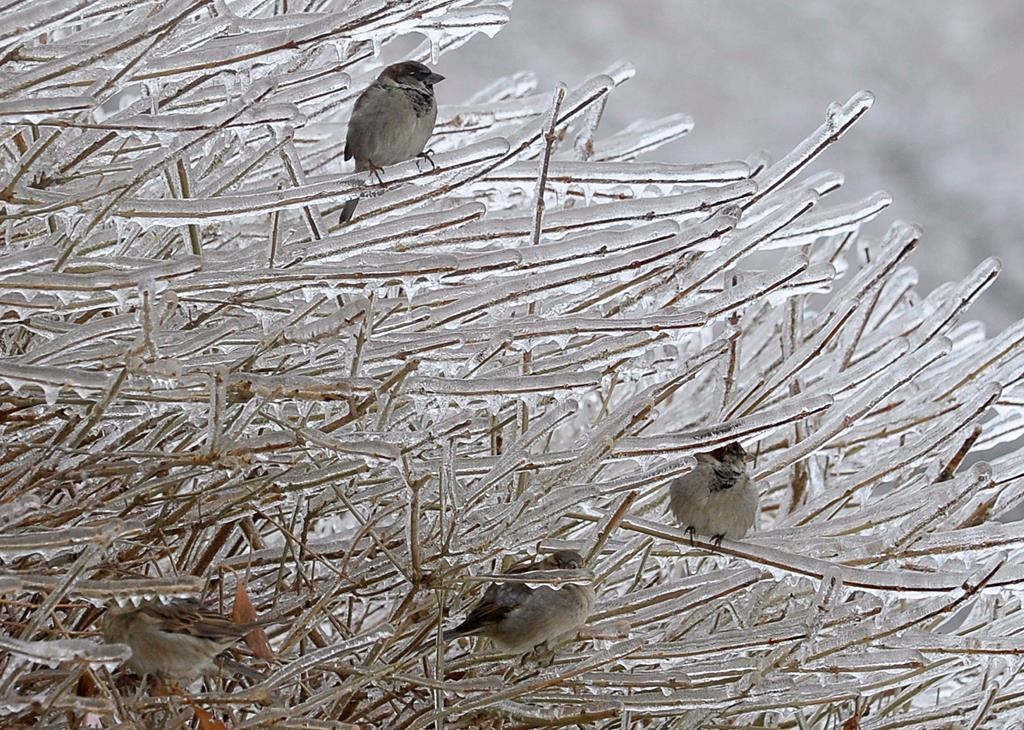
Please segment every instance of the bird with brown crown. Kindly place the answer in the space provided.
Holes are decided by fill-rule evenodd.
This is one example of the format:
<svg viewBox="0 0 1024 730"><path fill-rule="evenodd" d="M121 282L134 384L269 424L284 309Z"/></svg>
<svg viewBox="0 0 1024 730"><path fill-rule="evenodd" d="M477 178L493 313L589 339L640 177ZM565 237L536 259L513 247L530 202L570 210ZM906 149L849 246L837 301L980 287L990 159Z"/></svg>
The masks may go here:
<svg viewBox="0 0 1024 730"><path fill-rule="evenodd" d="M377 172L380 168L405 161L422 154L434 128L437 112L437 107L433 86L445 78L415 60L391 64L383 70L372 84L360 95L355 103L348 127L344 156L345 160L355 158L355 172ZM359 198L353 198L346 203L340 218L340 223L346 223L353 217Z"/></svg>

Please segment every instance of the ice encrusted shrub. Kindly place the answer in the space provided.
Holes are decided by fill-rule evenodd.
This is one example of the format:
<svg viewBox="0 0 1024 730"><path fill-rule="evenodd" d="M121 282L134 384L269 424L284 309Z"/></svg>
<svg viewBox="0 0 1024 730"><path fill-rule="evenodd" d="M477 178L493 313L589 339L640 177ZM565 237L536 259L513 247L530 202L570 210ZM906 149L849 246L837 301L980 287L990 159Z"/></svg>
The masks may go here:
<svg viewBox="0 0 1024 730"><path fill-rule="evenodd" d="M460 105L441 107L431 160L398 164L370 182L348 173L341 157L350 102L379 70L378 51L396 37L418 32L425 40L410 56L426 62L507 21L510 4L467 0L136 0L31 0L7 4L0 27L0 348L0 711L5 725L80 723L106 727L198 717L239 727L597 726L923 727L1001 725L1022 705L1019 509L1024 496L1020 451L983 462L986 450L1020 438L1024 325L990 337L964 313L1000 270L990 259L961 280L921 296L909 260L921 232L899 223L877 240L861 228L891 202L885 194L844 200L841 176L810 165L871 107L871 94L857 93L783 159L688 165L635 161L691 129L683 115L606 131L599 125L606 100L633 72L621 64L570 89L538 89L529 73L497 80ZM110 673L126 653L96 638L102 604L195 595L228 612L240 580L269 628L275 660L237 656L260 676L226 670L178 698L151 696ZM545 667L438 641L441 626L464 612L506 555L519 559L562 546L586 553L600 597L588 627ZM693 465L693 454L737 438L753 452L763 495L758 530L742 542L691 542L664 517L667 482ZM339 206L355 193L365 197L351 226L337 226Z"/></svg>

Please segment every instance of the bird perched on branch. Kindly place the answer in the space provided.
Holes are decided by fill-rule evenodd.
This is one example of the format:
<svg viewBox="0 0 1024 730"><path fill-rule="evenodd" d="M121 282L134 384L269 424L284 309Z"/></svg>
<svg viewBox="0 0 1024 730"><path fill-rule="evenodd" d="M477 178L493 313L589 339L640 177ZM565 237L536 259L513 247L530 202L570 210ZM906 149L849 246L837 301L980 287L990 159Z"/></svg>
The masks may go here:
<svg viewBox="0 0 1024 730"><path fill-rule="evenodd" d="M759 502L759 494L756 485L746 472L746 453L739 443L733 442L709 452L697 455L697 468L673 480L670 487L670 508L676 520L690 532L710 536L720 542L724 538L741 539L754 524Z"/></svg>
<svg viewBox="0 0 1024 730"><path fill-rule="evenodd" d="M103 616L102 632L106 642L127 644L133 653L126 664L139 675L157 675L177 680L192 680L204 672L212 663L214 658L261 624L238 624L223 616L204 610L196 600L181 600L164 605L154 602L145 603L137 607L120 607L108 608Z"/></svg>
<svg viewBox="0 0 1024 730"><path fill-rule="evenodd" d="M355 158L356 171L378 171L381 167L396 164L422 154L425 146L433 131L437 113L437 108L433 86L445 78L419 62L407 61L387 66L377 78L359 97L355 103L349 124L344 155L345 160ZM340 218L341 224L350 220L359 201L356 197L346 203Z"/></svg>
<svg viewBox="0 0 1024 730"><path fill-rule="evenodd" d="M560 586L544 585L533 588L522 582L503 582L490 584L481 599L462 623L444 633L443 639L447 642L465 636L475 635L491 638L499 648L516 654L544 648L550 642L576 630L585 623L591 611L595 597L592 587L568 583ZM510 571L507 575L519 575L535 571L565 570L580 569L584 563L582 557L574 551L563 550L556 552L542 561Z"/></svg>

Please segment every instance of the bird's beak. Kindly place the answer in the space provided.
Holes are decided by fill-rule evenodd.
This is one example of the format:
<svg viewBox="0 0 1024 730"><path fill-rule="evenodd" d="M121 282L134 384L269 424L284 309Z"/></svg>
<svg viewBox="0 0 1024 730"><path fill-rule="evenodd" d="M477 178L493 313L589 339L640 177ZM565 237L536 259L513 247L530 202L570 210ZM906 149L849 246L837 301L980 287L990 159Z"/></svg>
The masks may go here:
<svg viewBox="0 0 1024 730"><path fill-rule="evenodd" d="M425 82L426 85L430 86L444 80L445 77L437 73L432 72L426 77Z"/></svg>

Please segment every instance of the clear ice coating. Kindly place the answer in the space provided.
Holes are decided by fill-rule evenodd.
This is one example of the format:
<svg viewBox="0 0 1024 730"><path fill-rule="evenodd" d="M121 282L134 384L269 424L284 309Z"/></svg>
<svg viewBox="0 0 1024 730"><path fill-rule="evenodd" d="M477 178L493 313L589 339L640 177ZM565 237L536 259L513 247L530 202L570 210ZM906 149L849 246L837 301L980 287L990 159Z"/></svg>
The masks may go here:
<svg viewBox="0 0 1024 730"><path fill-rule="evenodd" d="M928 239L916 225L872 221L895 201L885 192L843 198L844 175L818 162L874 104L868 91L823 108L823 124L776 162L755 151L744 160L679 165L651 161L695 126L683 113L609 130L601 124L606 103L637 71L622 61L557 94L528 70L494 80L462 100L442 96L430 157L390 166L368 180L343 162L346 121L356 97L398 47L424 63L502 29L513 10L510 0L213 0L38 0L8 3L0 24L0 607L0 725L146 726L156 704L109 675L127 653L97 639L104 609L193 597L228 615L240 583L271 638L271 663L240 653L262 680L221 669L221 680L194 687L196 707L230 707L238 726L430 727L511 723L593 726L977 727L1006 725L1019 703L1024 481L1024 320L990 336L967 312L1003 268L991 259L931 292L919 291L912 253ZM449 618L502 575L532 588L591 585L597 596L589 622L554 645L554 663L441 640ZM755 527L741 542L691 535L665 515L669 482L698 467L700 454L740 440L762 497ZM556 548L589 556L583 571L508 573ZM350 224L339 225L340 206L356 195L362 200Z"/></svg>

